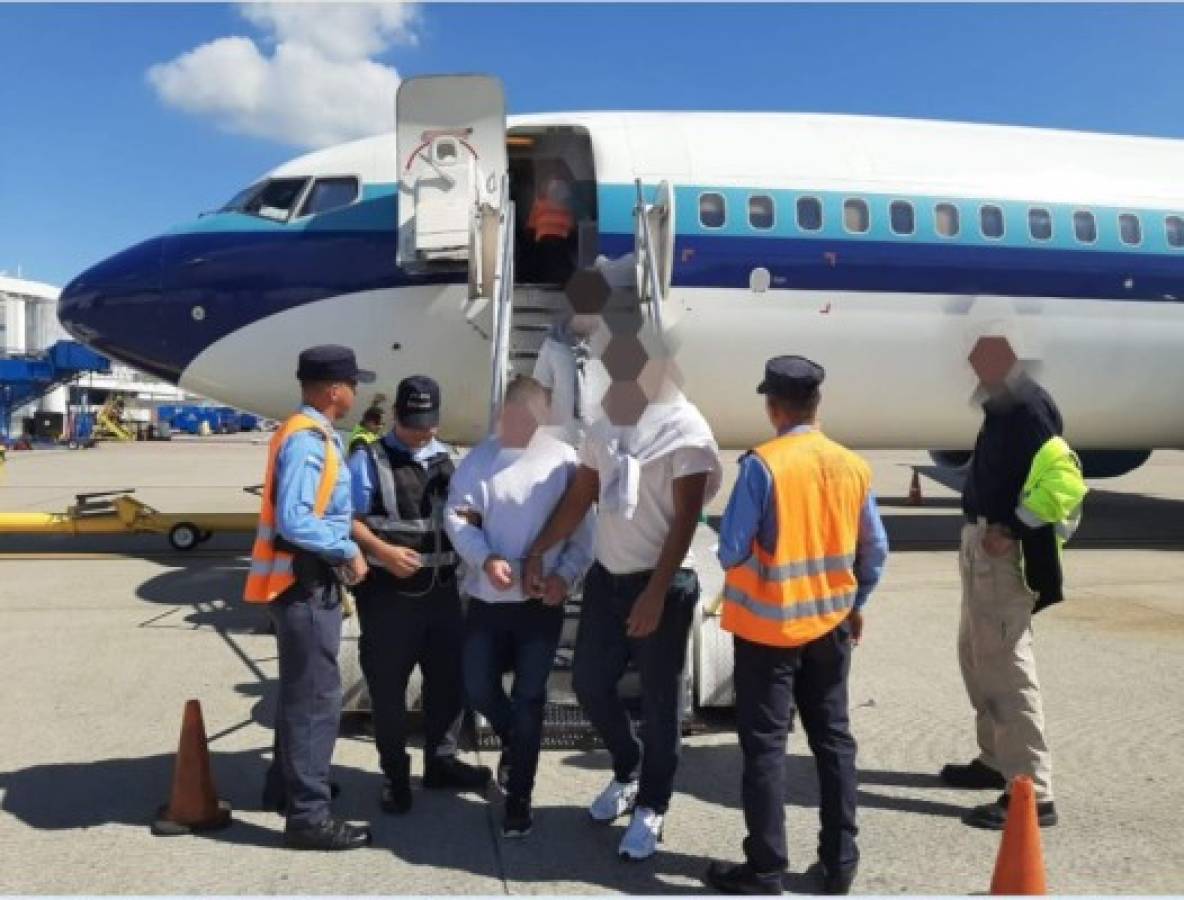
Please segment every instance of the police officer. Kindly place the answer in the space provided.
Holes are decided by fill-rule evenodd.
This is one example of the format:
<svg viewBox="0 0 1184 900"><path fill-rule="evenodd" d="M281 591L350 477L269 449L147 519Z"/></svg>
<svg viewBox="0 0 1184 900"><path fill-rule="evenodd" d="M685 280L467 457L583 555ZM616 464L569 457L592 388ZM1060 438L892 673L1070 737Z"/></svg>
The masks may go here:
<svg viewBox="0 0 1184 900"><path fill-rule="evenodd" d="M400 383L395 394L393 429L383 438L356 451L349 461L354 483L355 520L352 532L372 566L370 576L355 590L361 628L360 659L371 697L376 741L385 778L379 801L384 812L402 814L411 808L410 759L406 751L407 729L406 693L411 672L417 664L422 672L425 739L424 787L468 790L484 788L491 776L489 768L466 765L456 757L463 710L461 655L464 625L456 574L459 559L444 530L444 511L454 468L448 447L437 440L440 404L440 387L428 376L411 376Z"/></svg>
<svg viewBox="0 0 1184 900"><path fill-rule="evenodd" d="M280 691L276 719L276 753L269 779L274 804L286 811L285 845L295 849L346 850L370 844L370 831L331 817L329 772L341 712L341 684L337 658L341 629L341 583L354 584L366 576L368 566L357 544L350 539L352 511L349 473L332 423L349 413L358 383L374 381L373 373L358 369L352 349L327 344L300 353L297 374L303 394L303 407L280 427L271 440L259 522L245 594L247 602L266 603L277 635Z"/></svg>
<svg viewBox="0 0 1184 900"><path fill-rule="evenodd" d="M735 866L713 861L705 877L708 884L724 894L781 894L781 878L788 865L785 829L785 751L791 717L796 706L816 761L820 790L819 857L823 890L829 894L848 894L857 869L855 741L849 731L847 683L852 646L859 642L863 627L862 609L881 574L887 555L887 541L870 487L871 471L863 459L823 435L815 423L824 369L803 357L789 356L770 360L758 392L765 395L767 414L778 435L745 456L721 526L718 556L726 571L722 627L734 634L736 719L743 761L742 796L748 835L744 843L746 862Z"/></svg>

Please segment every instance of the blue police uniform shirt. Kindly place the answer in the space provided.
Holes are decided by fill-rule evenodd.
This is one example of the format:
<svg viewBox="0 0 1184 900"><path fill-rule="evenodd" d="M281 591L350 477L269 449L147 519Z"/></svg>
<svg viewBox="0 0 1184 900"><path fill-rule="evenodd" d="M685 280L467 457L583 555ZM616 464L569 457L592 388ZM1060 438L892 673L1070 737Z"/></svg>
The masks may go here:
<svg viewBox="0 0 1184 900"><path fill-rule="evenodd" d="M754 539L767 553L774 551L777 537L776 511L773 502L773 479L768 467L756 454L748 454L741 462L740 472L721 524L717 556L725 570L741 565L751 556ZM870 492L861 512L854 569L858 585L854 608L862 609L882 575L889 551L887 535L879 515L874 494ZM782 434L799 434L814 430L808 425L800 425Z"/></svg>
<svg viewBox="0 0 1184 900"><path fill-rule="evenodd" d="M349 462L349 469L352 479L352 491L353 507L359 516L370 513L372 500L378 484L378 477L375 465L365 448L360 448L351 455ZM423 447L412 452L391 430L380 441L393 449L412 456L413 460L425 468L430 460L441 453L446 454L451 451L447 445L434 438Z"/></svg>
<svg viewBox="0 0 1184 900"><path fill-rule="evenodd" d="M350 538L353 511L350 488L350 472L345 464L339 465L335 484L324 517L319 519L314 512L316 499L324 469L326 448L324 438L318 431L304 430L291 435L280 450L277 462L276 518L278 531L285 539L304 550L315 553L332 564L342 563L359 554L359 548ZM341 440L326 417L307 404L300 409L303 414L323 424L332 436L339 460L345 461Z"/></svg>

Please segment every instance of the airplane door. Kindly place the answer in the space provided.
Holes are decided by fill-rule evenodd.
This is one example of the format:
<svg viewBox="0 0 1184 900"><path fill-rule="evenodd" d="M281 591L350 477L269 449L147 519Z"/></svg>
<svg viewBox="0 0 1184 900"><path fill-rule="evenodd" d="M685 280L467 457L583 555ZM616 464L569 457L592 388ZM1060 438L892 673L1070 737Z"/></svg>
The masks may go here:
<svg viewBox="0 0 1184 900"><path fill-rule="evenodd" d="M668 295L672 279L674 251L675 225L675 196L673 186L667 181L662 181L655 189L652 202L646 202L643 222L640 216L635 224L635 258L637 262L637 279L639 296L645 300L650 300L653 293L653 283L647 267L652 263L656 271L658 295L655 302L664 301Z"/></svg>
<svg viewBox="0 0 1184 900"><path fill-rule="evenodd" d="M499 79L490 76L468 75L410 77L401 83L396 98L396 142L399 170L397 263L402 267L424 270L467 263L479 268L484 257L482 240L489 230L483 223L491 214L495 219L501 208L507 163L504 89Z"/></svg>

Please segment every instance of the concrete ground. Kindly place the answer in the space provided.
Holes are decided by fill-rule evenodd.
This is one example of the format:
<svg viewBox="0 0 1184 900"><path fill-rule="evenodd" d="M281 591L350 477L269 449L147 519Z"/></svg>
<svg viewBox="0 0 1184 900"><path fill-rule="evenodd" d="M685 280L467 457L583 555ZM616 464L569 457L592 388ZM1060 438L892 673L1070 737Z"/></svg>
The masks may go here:
<svg viewBox="0 0 1184 900"><path fill-rule="evenodd" d="M256 809L270 742L271 687L276 673L273 639L260 632L261 614L240 604L244 540L220 538L189 557L168 553L162 537L35 540L0 535L0 648L9 687L0 697L0 890L6 893L695 893L708 857L739 858L743 834L737 744L726 717L713 717L711 732L688 738L662 852L650 863L626 865L614 857L622 826L595 827L582 809L608 777L604 752L547 751L541 764L534 835L513 844L499 838L497 800L417 791L415 811L406 818L383 817L375 805L378 780L374 749L368 737L343 737L334 756L341 814L374 824L375 847L342 855L295 854L279 849L281 819ZM1037 644L1062 823L1044 834L1050 888L1057 893L1184 893L1184 829L1181 825L1184 651L1184 453L1158 453L1137 473L1099 484L1087 507L1083 538L1067 556L1070 600L1037 619ZM870 608L852 679L852 726L860 744L862 872L855 888L862 893L973 893L987 890L999 837L960 824L963 809L992 795L943 789L933 775L945 761L970 758L973 726L954 655L958 587L953 545L959 519L953 491L926 477L926 506L904 505L912 465L927 465L923 454L871 452L885 517L897 550ZM240 486L260 480L263 447L248 440L103 447L91 451L10 455L0 486L0 510L61 509L77 491L137 486L139 497L163 509L248 510L257 503ZM183 702L192 696L202 700L219 793L236 809L233 827L204 837L152 838L147 826L167 795ZM816 828L816 784L804 738L791 738L789 818L793 890L809 892Z"/></svg>

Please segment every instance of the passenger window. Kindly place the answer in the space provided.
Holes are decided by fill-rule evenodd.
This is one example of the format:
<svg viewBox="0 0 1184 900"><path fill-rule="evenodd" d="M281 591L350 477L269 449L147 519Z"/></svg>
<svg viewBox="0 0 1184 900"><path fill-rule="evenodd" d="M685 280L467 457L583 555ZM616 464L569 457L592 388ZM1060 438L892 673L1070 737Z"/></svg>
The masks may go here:
<svg viewBox="0 0 1184 900"><path fill-rule="evenodd" d="M813 197L802 197L797 200L796 208L797 216L797 223L800 228L807 231L819 231L823 225L823 212L820 200Z"/></svg>
<svg viewBox="0 0 1184 900"><path fill-rule="evenodd" d="M870 226L870 216L867 203L860 199L849 199L844 202L844 223L847 230L853 233L866 233Z"/></svg>
<svg viewBox="0 0 1184 900"><path fill-rule="evenodd" d="M1034 239L1043 241L1051 239L1053 231L1052 219L1050 211L1044 208L1031 208L1028 215L1030 236Z"/></svg>
<svg viewBox="0 0 1184 900"><path fill-rule="evenodd" d="M699 217L701 225L706 228L720 228L724 226L726 218L724 197L720 194L716 193L704 193L699 196Z"/></svg>
<svg viewBox="0 0 1184 900"><path fill-rule="evenodd" d="M754 195L749 197L748 204L749 223L752 228L759 229L771 229L774 224L774 206L773 199L766 195Z"/></svg>
<svg viewBox="0 0 1184 900"><path fill-rule="evenodd" d="M1097 238L1097 234L1096 221L1094 215L1088 211L1076 211L1073 217L1075 236L1078 242L1087 243L1094 243Z"/></svg>
<svg viewBox="0 0 1184 900"><path fill-rule="evenodd" d="M983 205L980 210L980 229L984 238L998 239L1003 237L1005 230L1003 213L1000 207L993 205Z"/></svg>
<svg viewBox="0 0 1184 900"><path fill-rule="evenodd" d="M890 225L893 232L899 235L912 235L915 230L915 214L913 205L905 201L893 201L890 205Z"/></svg>
<svg viewBox="0 0 1184 900"><path fill-rule="evenodd" d="M1174 248L1179 248L1184 247L1184 218L1173 215L1166 217L1165 222L1166 236L1168 245Z"/></svg>
<svg viewBox="0 0 1184 900"><path fill-rule="evenodd" d="M354 202L358 194L358 180L354 178L324 178L315 182L300 211L300 216L315 215L346 206Z"/></svg>
<svg viewBox="0 0 1184 900"><path fill-rule="evenodd" d="M286 221L290 216L309 179L305 178L285 178L270 181L244 205L243 212L278 221Z"/></svg>
<svg viewBox="0 0 1184 900"><path fill-rule="evenodd" d="M939 203L935 208L935 226L938 234L945 237L957 237L960 227L958 207L949 203Z"/></svg>
<svg viewBox="0 0 1184 900"><path fill-rule="evenodd" d="M1131 245L1137 245L1142 242L1141 223L1139 217L1133 214L1120 214L1119 219L1121 240L1124 244Z"/></svg>

